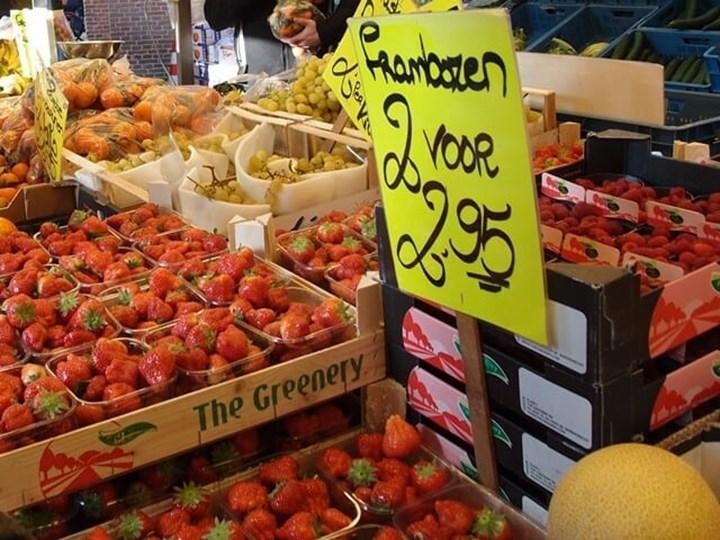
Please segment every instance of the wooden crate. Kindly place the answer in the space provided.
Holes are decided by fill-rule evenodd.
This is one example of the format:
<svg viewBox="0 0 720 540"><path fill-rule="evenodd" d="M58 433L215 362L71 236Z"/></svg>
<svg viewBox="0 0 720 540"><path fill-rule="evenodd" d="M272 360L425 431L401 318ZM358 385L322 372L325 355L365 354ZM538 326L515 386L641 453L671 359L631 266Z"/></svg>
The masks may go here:
<svg viewBox="0 0 720 540"><path fill-rule="evenodd" d="M360 289L358 295L358 337L342 344L143 409L0 455L0 476L9 480L0 484L0 510L8 511L41 501L45 498L75 491L136 468L264 423L365 386L385 377L385 349L379 284L367 282Z"/></svg>

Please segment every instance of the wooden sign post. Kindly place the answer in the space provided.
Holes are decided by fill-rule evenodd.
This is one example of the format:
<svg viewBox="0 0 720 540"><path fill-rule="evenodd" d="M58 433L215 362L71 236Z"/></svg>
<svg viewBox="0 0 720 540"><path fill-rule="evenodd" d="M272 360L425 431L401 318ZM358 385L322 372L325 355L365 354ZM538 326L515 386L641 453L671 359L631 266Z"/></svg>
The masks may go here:
<svg viewBox="0 0 720 540"><path fill-rule="evenodd" d="M425 298L456 311L466 375L477 462L482 482L492 489L498 488L490 430L478 318L542 344L548 344L545 275L534 180L523 103L508 14L503 10L472 10L350 19L348 23L370 122L392 258L399 288L415 296Z"/></svg>

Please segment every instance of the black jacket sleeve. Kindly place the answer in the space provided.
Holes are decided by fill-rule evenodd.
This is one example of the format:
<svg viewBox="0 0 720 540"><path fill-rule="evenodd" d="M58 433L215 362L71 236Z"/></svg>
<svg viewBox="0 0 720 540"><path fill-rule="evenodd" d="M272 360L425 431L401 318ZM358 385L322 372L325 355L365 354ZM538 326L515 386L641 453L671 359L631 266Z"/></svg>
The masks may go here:
<svg viewBox="0 0 720 540"><path fill-rule="evenodd" d="M242 23L243 17L243 13L252 10L257 0L205 0L204 7L204 15L206 20L212 29L217 30L221 30L232 27L238 26Z"/></svg>
<svg viewBox="0 0 720 540"><path fill-rule="evenodd" d="M318 23L318 32L321 42L322 52L326 52L336 47L343 36L347 28L346 22L348 18L352 17L358 6L360 0L342 0L332 15L325 20Z"/></svg>

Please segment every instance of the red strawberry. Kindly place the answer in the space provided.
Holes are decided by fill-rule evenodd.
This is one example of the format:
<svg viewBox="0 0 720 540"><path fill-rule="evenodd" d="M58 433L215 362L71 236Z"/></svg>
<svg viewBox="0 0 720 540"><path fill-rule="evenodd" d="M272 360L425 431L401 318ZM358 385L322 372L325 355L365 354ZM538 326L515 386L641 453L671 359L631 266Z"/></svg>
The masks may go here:
<svg viewBox="0 0 720 540"><path fill-rule="evenodd" d="M233 484L229 489L226 495L227 504L231 511L240 514L245 514L253 510L266 507L268 503L268 493L266 488L258 482L252 481L241 481Z"/></svg>
<svg viewBox="0 0 720 540"><path fill-rule="evenodd" d="M82 398L89 401L102 401L104 392L107 385L107 381L104 375L95 375L89 379L89 380Z"/></svg>
<svg viewBox="0 0 720 540"><path fill-rule="evenodd" d="M304 498L304 494L301 482L298 480L291 479L286 481L279 483L269 496L270 500L270 508L277 514L289 516L302 510L305 502Z"/></svg>
<svg viewBox="0 0 720 540"><path fill-rule="evenodd" d="M277 521L275 515L263 508L259 508L248 513L243 520L242 524L244 528L251 537L256 540L274 540L277 527Z"/></svg>
<svg viewBox="0 0 720 540"><path fill-rule="evenodd" d="M153 528L153 521L146 512L136 510L122 515L117 519L116 526L118 537L125 539L140 539L144 538L150 533Z"/></svg>
<svg viewBox="0 0 720 540"><path fill-rule="evenodd" d="M413 465L410 475L411 482L421 494L429 494L438 491L448 483L450 479L448 471L444 467L432 462L421 460Z"/></svg>
<svg viewBox="0 0 720 540"><path fill-rule="evenodd" d="M136 292L132 297L129 303L130 307L134 309L140 318L147 319L148 306L152 300L156 298L154 294L150 292Z"/></svg>
<svg viewBox="0 0 720 540"><path fill-rule="evenodd" d="M55 375L69 388L74 392L78 390L80 383L90 380L92 376L90 364L86 358L82 356L73 354L68 354L65 360L57 363L55 370Z"/></svg>
<svg viewBox="0 0 720 540"><path fill-rule="evenodd" d="M276 532L276 538L279 540L315 540L318 536L318 524L315 517L309 512L299 512L290 517Z"/></svg>
<svg viewBox="0 0 720 540"><path fill-rule="evenodd" d="M258 477L260 481L268 485L274 485L280 482L298 478L299 470L299 464L296 459L291 456L285 455L266 462L261 465L258 473Z"/></svg>
<svg viewBox="0 0 720 540"><path fill-rule="evenodd" d="M266 327L276 319L276 314L272 309L266 308L261 308L259 309L253 309L245 313L245 322L255 328L262 329Z"/></svg>
<svg viewBox="0 0 720 540"><path fill-rule="evenodd" d="M235 288L235 283L230 276L221 274L213 277L203 277L198 280L198 288L210 302L219 303L230 303L233 299Z"/></svg>
<svg viewBox="0 0 720 540"><path fill-rule="evenodd" d="M251 303L256 308L267 307L269 300L270 283L267 278L255 275L251 275L242 278L238 285L238 295Z"/></svg>
<svg viewBox="0 0 720 540"><path fill-rule="evenodd" d="M459 501L453 500L435 500L434 507L440 525L451 530L453 534L461 535L471 533L477 512L467 505Z"/></svg>
<svg viewBox="0 0 720 540"><path fill-rule="evenodd" d="M217 331L205 323L200 323L193 327L189 330L185 339L185 343L188 348L196 347L200 348L209 354L214 352L217 338Z"/></svg>
<svg viewBox="0 0 720 540"><path fill-rule="evenodd" d="M103 395L103 401L113 401L118 400L114 404L108 407L110 414L114 415L123 414L141 408L142 404L140 399L137 395L135 388L125 383L113 383L108 385L104 388Z"/></svg>
<svg viewBox="0 0 720 540"><path fill-rule="evenodd" d="M410 538L431 538L434 540L450 540L452 535L451 530L441 527L434 515L428 512L421 520L411 523L407 528L405 532Z"/></svg>
<svg viewBox="0 0 720 540"><path fill-rule="evenodd" d="M106 283L117 283L126 280L132 276L132 273L130 269L124 262L117 261L108 265L105 269L102 275L102 281Z"/></svg>
<svg viewBox="0 0 720 540"><path fill-rule="evenodd" d="M376 464L378 471L378 476L380 480L385 480L398 479L405 484L409 484L411 476L411 467L399 459L389 458L383 458Z"/></svg>
<svg viewBox="0 0 720 540"><path fill-rule="evenodd" d="M58 316L58 311L56 308L55 302L51 300L43 298L35 299L35 313L38 322L49 328L57 324Z"/></svg>
<svg viewBox="0 0 720 540"><path fill-rule="evenodd" d="M33 352L41 352L44 348L45 343L47 336L47 328L42 324L37 322L33 322L24 329L21 336L21 340L24 346L29 350Z"/></svg>
<svg viewBox="0 0 720 540"><path fill-rule="evenodd" d="M34 423L35 421L32 411L27 405L16 403L7 407L2 413L0 417L0 430L5 433L25 427Z"/></svg>
<svg viewBox="0 0 720 540"><path fill-rule="evenodd" d="M351 518L336 508L328 508L321 514L321 522L329 532L335 532L343 529L349 526L352 522Z"/></svg>
<svg viewBox="0 0 720 540"><path fill-rule="evenodd" d="M168 347L160 346L156 346L147 353L138 363L138 370L149 386L153 386L157 384L166 383L173 377L175 368L175 355Z"/></svg>
<svg viewBox="0 0 720 540"><path fill-rule="evenodd" d="M336 447L330 447L323 451L318 459L318 465L334 477L340 479L347 477L351 464L352 458L348 452Z"/></svg>
<svg viewBox="0 0 720 540"><path fill-rule="evenodd" d="M421 438L417 429L398 415L391 415L386 422L382 445L383 454L387 457L396 458L400 459L407 458L419 449L421 444Z"/></svg>
<svg viewBox="0 0 720 540"><path fill-rule="evenodd" d="M92 363L94 370L102 375L115 357L119 357L123 358L127 356L128 352L127 348L124 342L118 340L105 338L99 338L95 344L92 353Z"/></svg>
<svg viewBox="0 0 720 540"><path fill-rule="evenodd" d="M229 362L233 362L242 359L248 355L249 340L246 334L240 329L233 325L231 325L218 334L216 344L217 353L224 357Z"/></svg>
<svg viewBox="0 0 720 540"><path fill-rule="evenodd" d="M311 317L314 322L324 329L346 324L353 318L348 304L337 298L327 298L320 304L314 308Z"/></svg>
<svg viewBox="0 0 720 540"><path fill-rule="evenodd" d="M472 527L472 532L475 538L482 540L509 540L513 537L511 527L507 519L503 514L488 508L483 508L476 517Z"/></svg>
<svg viewBox="0 0 720 540"><path fill-rule="evenodd" d="M315 515L321 515L330 505L330 497L327 484L321 479L317 477L312 477L301 480L303 492L305 496L306 504L308 510Z"/></svg>
<svg viewBox="0 0 720 540"><path fill-rule="evenodd" d="M138 363L125 356L113 358L104 372L106 379L109 384L118 383L124 383L134 388L138 388L139 376Z"/></svg>
<svg viewBox="0 0 720 540"><path fill-rule="evenodd" d="M380 508L391 509L397 509L405 503L406 499L406 484L400 480L396 479L386 481L379 481L373 484L370 501L372 505Z"/></svg>
<svg viewBox="0 0 720 540"><path fill-rule="evenodd" d="M139 318L137 312L129 306L117 304L110 307L110 313L122 327L132 329L136 328L139 322Z"/></svg>
<svg viewBox="0 0 720 540"><path fill-rule="evenodd" d="M344 228L340 223L328 222L319 226L316 232L316 237L320 242L325 243L338 244L343 241L345 234Z"/></svg>
<svg viewBox="0 0 720 540"><path fill-rule="evenodd" d="M113 538L105 527L101 526L95 527L83 537L83 540L113 540Z"/></svg>
<svg viewBox="0 0 720 540"><path fill-rule="evenodd" d="M315 255L315 246L312 240L307 236L303 235L299 235L293 237L286 242L282 244L290 257L295 260L303 264L307 264Z"/></svg>
<svg viewBox="0 0 720 540"><path fill-rule="evenodd" d="M84 257L84 261L87 268L98 277L103 276L106 270L114 261L112 253L106 251L102 251L97 248L86 253Z"/></svg>
<svg viewBox="0 0 720 540"><path fill-rule="evenodd" d="M16 330L10 323L6 315L0 313L0 343L11 345L15 345L17 342L17 335Z"/></svg>
<svg viewBox="0 0 720 540"><path fill-rule="evenodd" d="M159 298L164 298L171 291L180 287L180 282L177 276L173 272L166 268L160 267L152 271L149 278L149 291L151 292Z"/></svg>
<svg viewBox="0 0 720 540"><path fill-rule="evenodd" d="M173 507L158 518L157 525L157 531L162 537L169 538L175 536L182 526L191 523L191 518L188 512L181 508Z"/></svg>
<svg viewBox="0 0 720 540"><path fill-rule="evenodd" d="M147 308L147 318L149 321L153 321L157 323L162 323L167 322L173 319L174 313L172 306L157 297L153 297L149 302Z"/></svg>
<svg viewBox="0 0 720 540"><path fill-rule="evenodd" d="M215 263L215 268L218 273L229 275L236 283L240 280L248 269L254 264L254 256L247 256L239 251L222 255L221 255Z"/></svg>
<svg viewBox="0 0 720 540"><path fill-rule="evenodd" d="M377 480L377 469L373 463L367 458L362 458L358 459L354 459L352 462L348 472L348 478L354 487L369 486L373 485Z"/></svg>
<svg viewBox="0 0 720 540"><path fill-rule="evenodd" d="M36 316L35 302L27 295L21 294L10 297L2 303L2 309L5 313L10 324L17 329L23 329L35 320Z"/></svg>
<svg viewBox="0 0 720 540"><path fill-rule="evenodd" d="M187 483L180 487L176 487L173 499L174 505L187 511L192 519L198 519L207 515L210 507L210 496L198 485L191 483Z"/></svg>

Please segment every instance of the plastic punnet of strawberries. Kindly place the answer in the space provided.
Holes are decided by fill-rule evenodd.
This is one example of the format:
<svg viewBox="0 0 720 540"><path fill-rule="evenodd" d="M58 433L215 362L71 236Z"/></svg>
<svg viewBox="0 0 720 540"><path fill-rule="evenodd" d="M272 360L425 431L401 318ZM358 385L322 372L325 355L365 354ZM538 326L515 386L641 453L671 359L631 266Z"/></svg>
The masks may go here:
<svg viewBox="0 0 720 540"><path fill-rule="evenodd" d="M135 410L163 400L172 396L172 387L175 381L175 356L167 349L159 346L150 348L138 341L125 338L101 338L94 344L54 358L48 362L48 369L73 392L80 402L77 412L79 423L86 425Z"/></svg>
<svg viewBox="0 0 720 540"><path fill-rule="evenodd" d="M218 383L236 376L253 372L270 366L269 343L262 335L254 333L236 323L230 309L225 307L218 307L180 316L175 323L147 334L144 340L154 347L163 349L172 354L181 375L179 391L184 392Z"/></svg>
<svg viewBox="0 0 720 540"><path fill-rule="evenodd" d="M175 320L182 315L198 312L205 307L200 298L190 290L181 278L167 268L160 267L151 271L147 278L131 282L108 289L102 294L101 299L112 316L125 331L132 334L140 334L147 330Z"/></svg>
<svg viewBox="0 0 720 540"><path fill-rule="evenodd" d="M455 538L464 538L470 540L512 540L513 536L509 522L504 514L487 507L474 507L462 501L450 498L440 498L433 501L430 508L426 508L422 517L418 516L403 528L406 534L411 538L417 538L439 540L451 540Z"/></svg>
<svg viewBox="0 0 720 540"><path fill-rule="evenodd" d="M11 275L0 277L0 299L5 299L17 294L25 294L33 298L51 298L63 292L67 292L78 289L78 285L72 276L62 268L52 265L48 265L41 267L30 266L22 269Z"/></svg>
<svg viewBox="0 0 720 540"><path fill-rule="evenodd" d="M365 257L355 254L350 254L342 258L338 263L328 266L326 273L326 278L328 282L330 291L344 300L352 304L356 304L356 292L360 281L367 271L375 271L379 269L379 263L376 256L369 257Z"/></svg>
<svg viewBox="0 0 720 540"><path fill-rule="evenodd" d="M134 245L156 264L163 266L176 267L183 264L186 260L196 258L208 258L227 251L227 241L225 237L219 234L211 233L195 227L189 227L181 230L143 238Z"/></svg>
<svg viewBox="0 0 720 540"><path fill-rule="evenodd" d="M74 415L76 404L65 386L57 379L48 375L44 367L33 364L27 364L17 371L0 373L0 453L72 430L76 426Z"/></svg>
<svg viewBox="0 0 720 540"><path fill-rule="evenodd" d="M146 203L133 210L109 216L105 221L108 226L119 234L124 240L134 242L150 237L184 228L189 225L178 215L173 213L162 213L158 205L151 203Z"/></svg>
<svg viewBox="0 0 720 540"><path fill-rule="evenodd" d="M416 500L420 497L436 493L451 481L449 470L428 454L421 453L421 437L416 428L396 414L387 419L384 432L363 432L351 444L328 447L316 457L317 466L322 473L336 480L346 492L352 494L364 510L371 514L382 515L392 514L399 508Z"/></svg>
<svg viewBox="0 0 720 540"><path fill-rule="evenodd" d="M26 352L37 355L47 355L65 348L71 348L94 341L101 337L107 337L117 334L118 330L109 318L106 309L98 299L73 292L69 292L52 299L44 298L34 299L24 294L15 295L3 301L1 308L6 317L0 325L8 325L21 333L21 342Z"/></svg>
<svg viewBox="0 0 720 540"><path fill-rule="evenodd" d="M50 256L38 241L32 238L27 234L21 231L13 231L8 235L0 238L0 275L6 275L14 273L23 268L40 268L51 262Z"/></svg>

